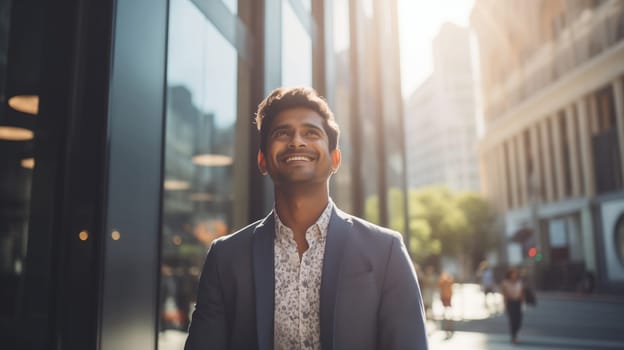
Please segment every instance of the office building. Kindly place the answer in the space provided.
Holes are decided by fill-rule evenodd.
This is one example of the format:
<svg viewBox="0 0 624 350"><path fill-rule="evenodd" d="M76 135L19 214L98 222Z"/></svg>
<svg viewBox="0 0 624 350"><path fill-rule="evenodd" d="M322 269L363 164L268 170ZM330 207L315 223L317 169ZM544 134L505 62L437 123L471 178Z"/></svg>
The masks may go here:
<svg viewBox="0 0 624 350"><path fill-rule="evenodd" d="M477 0L471 16L471 25L477 35L479 44L485 134L480 143L480 156L484 191L503 213L506 230L505 253L510 264L524 263L536 267L537 280L543 288L573 290L579 288L581 280L589 280L602 290L623 290L624 280L624 87L624 2L616 0L592 1L515 1Z"/></svg>

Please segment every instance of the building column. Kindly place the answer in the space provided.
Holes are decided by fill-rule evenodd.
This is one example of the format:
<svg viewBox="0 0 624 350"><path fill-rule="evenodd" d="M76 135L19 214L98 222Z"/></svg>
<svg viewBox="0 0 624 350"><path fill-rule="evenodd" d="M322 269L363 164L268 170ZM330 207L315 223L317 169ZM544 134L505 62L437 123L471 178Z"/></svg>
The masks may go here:
<svg viewBox="0 0 624 350"><path fill-rule="evenodd" d="M571 187L572 191L572 197L576 197L581 195L581 183L580 174L578 163L578 147L577 132L575 116L574 105L568 105L565 110L566 129L569 151L570 169L566 170L570 172Z"/></svg>
<svg viewBox="0 0 624 350"><path fill-rule="evenodd" d="M621 77L619 77L612 82L615 105L616 122L620 159L621 173L624 177L624 83ZM624 179L621 179L623 183L624 183Z"/></svg>
<svg viewBox="0 0 624 350"><path fill-rule="evenodd" d="M583 175L585 195L592 198L595 194L595 188L594 169L592 149L591 138L590 124L587 99L583 97L576 102L577 106L577 115L579 130L579 140L581 160L581 167Z"/></svg>
<svg viewBox="0 0 624 350"><path fill-rule="evenodd" d="M499 187L500 179L496 174L497 162L496 156L495 149L489 149L487 154L485 167L487 172L487 194L492 201L498 205L501 204Z"/></svg>
<svg viewBox="0 0 624 350"><path fill-rule="evenodd" d="M519 206L522 207L528 205L527 195L528 191L527 170L527 162L526 149L524 139L524 130L515 137L517 157L519 181L518 180L519 194Z"/></svg>
<svg viewBox="0 0 624 350"><path fill-rule="evenodd" d="M515 137L512 137L506 141L507 145L507 157L509 166L510 176L511 204L511 208L519 208L518 178L517 165L517 158Z"/></svg>
<svg viewBox="0 0 624 350"><path fill-rule="evenodd" d="M565 198L565 179L563 157L562 141L562 137L559 122L559 114L554 114L549 118L549 122L551 127L553 140L553 149L555 168L555 177L556 195L556 199L559 200Z"/></svg>
<svg viewBox="0 0 624 350"><path fill-rule="evenodd" d="M491 151L487 150L482 152L478 159L480 175L480 190L484 197L491 201L495 200L493 193L495 193L494 179L491 175L491 171L492 166L491 159Z"/></svg>
<svg viewBox="0 0 624 350"><path fill-rule="evenodd" d="M532 159L532 171L531 176L529 179L529 184L533 198L530 199L539 202L543 201L542 193L542 189L544 185L544 180L542 177L542 155L540 151L539 142L539 129L540 123L532 126L529 130L530 134L530 140Z"/></svg>
<svg viewBox="0 0 624 350"><path fill-rule="evenodd" d="M588 124L590 128L589 131L590 131L589 135L593 135L599 133L598 103L596 96L592 92L587 98L586 104L588 109L587 111L589 120Z"/></svg>
<svg viewBox="0 0 624 350"><path fill-rule="evenodd" d="M499 189L501 196L501 200L503 212L509 210L509 198L508 187L509 177L506 171L505 162L505 154L504 143L500 143L502 144L497 145L495 151L496 151L497 177L499 179L498 183Z"/></svg>
<svg viewBox="0 0 624 350"><path fill-rule="evenodd" d="M506 206L502 184L504 181L504 175L500 173L500 160L499 158L498 145L491 150L491 175L495 180L494 182L493 193L498 207L502 208L506 208Z"/></svg>
<svg viewBox="0 0 624 350"><path fill-rule="evenodd" d="M543 156L543 166L544 170L543 172L544 176L543 177L545 189L545 202L553 202L555 198L555 193L553 181L554 175L552 163L552 155L549 130L550 126L547 117L538 124L538 128L540 129L541 143L541 152L540 152Z"/></svg>

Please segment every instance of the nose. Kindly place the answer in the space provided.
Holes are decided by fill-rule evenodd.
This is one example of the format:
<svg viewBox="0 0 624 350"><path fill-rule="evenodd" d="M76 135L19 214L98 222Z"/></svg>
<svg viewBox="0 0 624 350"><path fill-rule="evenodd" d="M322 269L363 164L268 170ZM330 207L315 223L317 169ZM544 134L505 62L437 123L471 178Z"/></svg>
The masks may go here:
<svg viewBox="0 0 624 350"><path fill-rule="evenodd" d="M293 148L304 147L305 147L307 143L306 143L305 139L301 134L300 132L295 132L292 137L290 141L289 147Z"/></svg>

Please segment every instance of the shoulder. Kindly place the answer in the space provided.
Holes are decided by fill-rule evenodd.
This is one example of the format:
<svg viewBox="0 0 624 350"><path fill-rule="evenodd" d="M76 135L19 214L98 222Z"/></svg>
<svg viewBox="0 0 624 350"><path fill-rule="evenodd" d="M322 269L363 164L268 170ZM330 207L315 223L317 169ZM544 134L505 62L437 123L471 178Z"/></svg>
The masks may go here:
<svg viewBox="0 0 624 350"><path fill-rule="evenodd" d="M256 229L261 225L262 225L265 219L261 219L246 226L228 235L220 237L213 241L210 249L212 250L217 249L222 250L226 250L239 249L244 246L251 244L253 235Z"/></svg>
<svg viewBox="0 0 624 350"><path fill-rule="evenodd" d="M401 234L398 232L378 225L361 218L352 215L344 212L338 209L336 209L337 216L351 224L353 234L351 235L354 240L358 240L370 245L373 247L379 247L388 244L393 244L402 243L403 239Z"/></svg>
<svg viewBox="0 0 624 350"><path fill-rule="evenodd" d="M366 220L343 212L341 212L344 217L348 218L353 224L353 228L357 231L363 233L368 233L371 237L375 237L379 239L397 239L402 240L402 235L398 232L385 227L380 226Z"/></svg>

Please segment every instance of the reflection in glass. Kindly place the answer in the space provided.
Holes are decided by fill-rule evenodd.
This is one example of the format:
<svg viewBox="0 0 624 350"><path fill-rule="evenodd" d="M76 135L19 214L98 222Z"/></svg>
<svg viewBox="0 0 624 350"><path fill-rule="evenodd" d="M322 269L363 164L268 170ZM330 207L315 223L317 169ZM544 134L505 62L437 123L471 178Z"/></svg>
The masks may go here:
<svg viewBox="0 0 624 350"><path fill-rule="evenodd" d="M39 8L30 4L28 16L22 12L26 8L18 1L0 1L0 316L1 332L10 332L18 326L16 320L19 316L18 305L24 294L21 287L24 274L24 266L27 254L28 228L31 200L32 173L35 165L34 154L34 117L39 111L34 96L14 96L11 87L18 83L23 84L30 81L18 73L29 72L28 78L38 79L39 73L40 56L36 55L39 36L30 32L36 33L37 26L26 28L22 26L18 28L14 20L17 14L22 15L21 19L29 20L40 13ZM17 34L29 37L33 40L26 43L16 43ZM20 47L25 52L26 47L31 55L26 61L18 55ZM10 348L12 344L4 342L0 346Z"/></svg>
<svg viewBox="0 0 624 350"><path fill-rule="evenodd" d="M235 15L237 14L238 6L238 1L236 0L221 0L226 6L230 11L231 13Z"/></svg>
<svg viewBox="0 0 624 350"><path fill-rule="evenodd" d="M374 26L371 18L362 17L361 31L354 35L360 36L358 43L362 44L357 48L359 79L359 101L358 120L361 130L361 138L360 151L363 155L360 170L364 179L363 184L365 203L364 218L375 223L381 223L379 196L381 190L379 180L379 159L379 120L381 113L378 96L379 84L377 77L378 62L377 57L379 56L373 41L365 38L375 38Z"/></svg>
<svg viewBox="0 0 624 350"><path fill-rule="evenodd" d="M312 86L312 44L310 36L293 10L288 0L282 0L282 68L282 86Z"/></svg>
<svg viewBox="0 0 624 350"><path fill-rule="evenodd" d="M195 301L198 281L206 251L211 242L218 237L231 233L233 202L233 164L235 153L234 130L236 115L237 52L190 0L172 0L170 4L168 68L167 113L163 208L160 316L160 328L159 347L163 349L169 348L172 333L182 337L188 326L193 305ZM223 1L235 5L236 1Z"/></svg>
<svg viewBox="0 0 624 350"><path fill-rule="evenodd" d="M34 166L34 159L24 162L24 154L32 154L33 141L14 141L0 140L0 297L0 320L8 320L13 321L16 316L16 308L19 289L19 282L23 273L23 264L26 258L27 239L32 177L32 170Z"/></svg>
<svg viewBox="0 0 624 350"><path fill-rule="evenodd" d="M305 10L309 12L311 11L311 0L294 0L296 1L300 1L302 4Z"/></svg>
<svg viewBox="0 0 624 350"><path fill-rule="evenodd" d="M352 172L353 148L351 134L351 72L349 58L349 51L350 47L349 40L349 0L335 0L333 4L333 56L334 74L331 78L333 82L333 94L330 98L331 106L341 130L340 145L343 161L338 172L332 177L333 183L331 187L333 200L337 203L339 207L348 212L353 212L352 199L353 194L352 179Z"/></svg>
<svg viewBox="0 0 624 350"><path fill-rule="evenodd" d="M624 265L624 214L618 220L615 229L615 249L618 257L621 264Z"/></svg>

